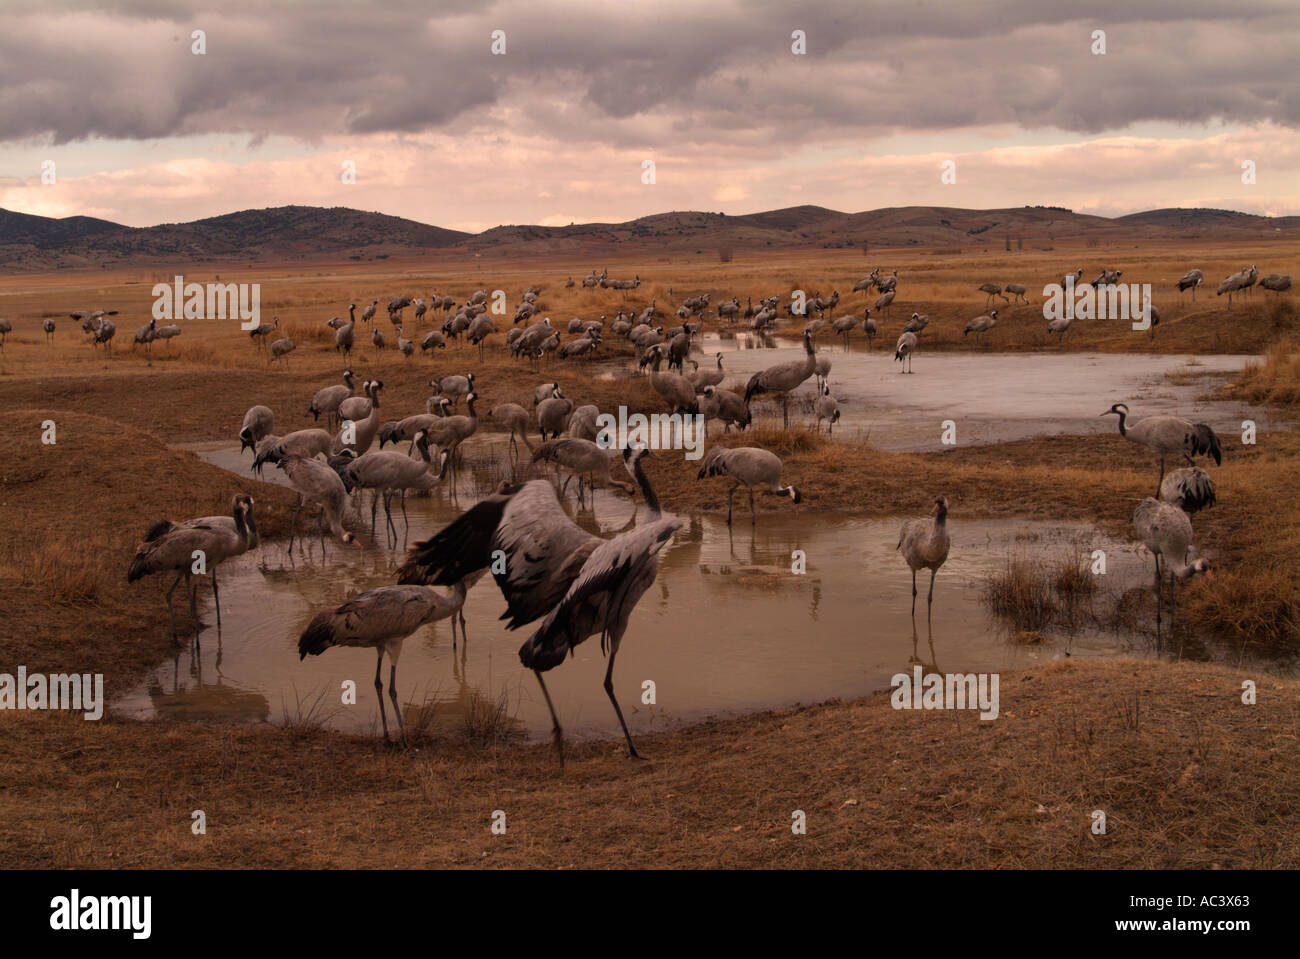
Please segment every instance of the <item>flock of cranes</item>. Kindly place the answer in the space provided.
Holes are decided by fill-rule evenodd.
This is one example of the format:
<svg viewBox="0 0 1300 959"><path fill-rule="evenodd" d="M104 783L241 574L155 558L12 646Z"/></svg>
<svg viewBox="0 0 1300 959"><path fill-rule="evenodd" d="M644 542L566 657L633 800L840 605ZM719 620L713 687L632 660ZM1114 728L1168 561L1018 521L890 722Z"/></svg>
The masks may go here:
<svg viewBox="0 0 1300 959"><path fill-rule="evenodd" d="M513 463L525 448L528 473L540 464L569 474L563 485L517 473L432 537L411 547L393 585L367 590L314 617L299 637L299 656L318 655L334 645L376 649L376 677L385 742L390 734L382 700L382 659L390 659L388 690L402 743L406 738L394 683L403 640L436 620L460 620L463 639L465 597L489 569L507 604L508 629L538 624L519 650L521 664L534 672L551 714L555 746L563 764L563 733L543 677L581 643L599 633L608 663L604 686L633 755L638 756L613 687L614 662L632 612L657 575L660 555L682 523L665 514L641 463L650 452L638 444L616 451L597 444L597 406L579 405L554 382L542 382L528 402L499 402L485 417L506 434ZM319 536L357 547L361 541L346 526L351 498L370 489L372 531L382 501L386 535L396 547L395 498L405 520L407 492L436 490L456 473L463 449L479 435L478 388L472 371L431 378L423 411L390 419L380 378L360 382L349 367L338 382L319 386L299 409L317 425L276 433L276 413L260 403L248 409L238 435L256 470L277 466L300 496L288 536L291 551L301 511L309 506L321 514ZM863 313L826 321L841 297L810 297L800 356L757 371L740 388L726 389L722 353L703 368L692 356L711 294L687 298L675 312L680 324L664 327L657 306L566 324L567 344L548 316L537 320L539 287L528 289L503 345L531 367L546 356L575 361L598 352L604 335L623 337L636 348L636 364L666 413L697 414L743 430L752 423L751 403L760 396L779 400L788 430L790 397L807 382L816 383L813 426L833 428L841 413L829 386L830 358L815 349L816 336L823 330L846 341L860 327L870 339L880 330L871 310L886 311L898 292L898 274L874 272L853 287L880 295ZM1159 454L1160 472L1155 496L1141 501L1132 518L1138 537L1156 558L1157 636L1162 624L1162 583L1168 574L1171 614L1176 583L1211 569L1195 550L1190 515L1215 503L1214 481L1191 458L1223 459L1221 443L1210 426L1163 415L1130 422L1128 406L1117 402L1104 415L1117 415L1120 435ZM164 596L175 633L172 593L184 578L198 642L194 557L201 555L221 624L216 566L259 546L251 496L239 495L228 516L157 522L148 528L127 572L131 582L152 574L175 575ZM465 338L480 351L497 326L487 315L487 290L479 290L462 304L440 296L390 298L387 306L400 351L411 357L416 343L402 333L402 312L413 307L416 327L434 309L447 315L419 344L425 352ZM755 492L803 501L798 487L785 483L782 458L762 447L712 447L702 461L696 479L729 478L727 523L732 524L734 493L745 486L756 523ZM588 533L571 520L561 504L575 478L579 505L585 488L615 487L646 502L649 518L607 539ZM949 557L948 499L937 495L930 516L905 522L896 548L911 570L914 617L918 571L930 570L927 615L932 612L935 577ZM764 329L776 322L779 296L741 305L736 296L717 305L718 318ZM249 332L254 347L286 365L294 342L277 334L278 318ZM894 358L909 367L930 317L914 312L899 337ZM333 317L334 348L350 366L358 308L348 305L348 321ZM981 285L988 299L1025 299L1026 287L1015 283ZM73 314L98 338L111 324L112 311ZM996 326L998 310L971 320L964 331L982 337ZM635 291L639 276L629 286L592 272L582 284ZM1193 465L1166 473L1166 457L1179 455ZM136 340L167 338L152 321ZM359 311L362 324L373 323L379 299ZM1103 270L1095 284L1118 282L1122 271ZM620 461L632 482L619 481L610 470ZM1260 284L1276 291L1287 287L1267 276ZM1183 279L1194 292L1200 281L1191 272ZM377 326L371 341L383 348Z"/></svg>

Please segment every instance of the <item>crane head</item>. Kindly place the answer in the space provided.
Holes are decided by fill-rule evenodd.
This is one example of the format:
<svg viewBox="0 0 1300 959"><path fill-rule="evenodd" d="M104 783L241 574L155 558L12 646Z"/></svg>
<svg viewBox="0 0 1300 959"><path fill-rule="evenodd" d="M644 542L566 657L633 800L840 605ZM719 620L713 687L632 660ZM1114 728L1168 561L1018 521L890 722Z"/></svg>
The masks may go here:
<svg viewBox="0 0 1300 959"><path fill-rule="evenodd" d="M1128 415L1129 410L1125 403L1116 403L1108 410L1103 412L1100 416L1112 415L1112 414L1124 416Z"/></svg>

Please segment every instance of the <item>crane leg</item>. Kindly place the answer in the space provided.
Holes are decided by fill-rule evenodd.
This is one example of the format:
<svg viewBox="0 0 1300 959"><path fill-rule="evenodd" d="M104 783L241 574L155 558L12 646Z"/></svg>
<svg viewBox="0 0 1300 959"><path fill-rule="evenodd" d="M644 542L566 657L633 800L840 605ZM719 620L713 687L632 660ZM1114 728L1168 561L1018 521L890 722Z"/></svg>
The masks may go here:
<svg viewBox="0 0 1300 959"><path fill-rule="evenodd" d="M1157 598L1157 650L1159 651L1161 647L1160 638L1161 640L1160 632L1162 621L1162 588L1160 570L1160 559L1159 554L1156 554L1155 561L1156 565L1155 582Z"/></svg>
<svg viewBox="0 0 1300 959"><path fill-rule="evenodd" d="M404 726L395 686L396 661L392 659L390 673L389 692L393 705L399 728L399 732L403 748L407 748L408 745L404 730Z"/></svg>
<svg viewBox="0 0 1300 959"><path fill-rule="evenodd" d="M1172 646L1175 630L1176 592L1176 579L1173 570L1169 568L1170 588L1170 627L1169 634Z"/></svg>
<svg viewBox="0 0 1300 959"><path fill-rule="evenodd" d="M299 503L291 520L291 533L288 548L289 553L291 554L296 530L296 523L303 504L303 497L300 495Z"/></svg>
<svg viewBox="0 0 1300 959"><path fill-rule="evenodd" d="M177 631L174 616L174 611L171 599L172 594L182 578L182 574L178 573L177 577L170 588L165 594L165 600L168 608L173 634L174 643L179 646Z"/></svg>
<svg viewBox="0 0 1300 959"><path fill-rule="evenodd" d="M190 608L194 629L196 648L199 642L200 623L197 611L197 584L192 585L191 577L187 573L186 580L186 588L189 595Z"/></svg>
<svg viewBox="0 0 1300 959"><path fill-rule="evenodd" d="M630 758L642 759L635 747L619 704L616 698L612 680L612 676L618 645L618 640L610 643L610 651L608 664L604 682L604 688L614 708L624 732L628 745Z"/></svg>
<svg viewBox="0 0 1300 959"><path fill-rule="evenodd" d="M751 507L751 513L752 523L756 525L756 511L753 488L751 486L748 490Z"/></svg>
<svg viewBox="0 0 1300 959"><path fill-rule="evenodd" d="M915 611L915 605L917 593L916 584L916 574L915 570L912 570L912 616L914 619Z"/></svg>
<svg viewBox="0 0 1300 959"><path fill-rule="evenodd" d="M734 493L739 486L739 482L736 482L731 489L729 493L728 507L727 524L730 526L732 522L733 504L734 498Z"/></svg>
<svg viewBox="0 0 1300 959"><path fill-rule="evenodd" d="M211 573L212 579L214 598L214 604L216 608L218 634L221 630L221 619L219 593L216 571L216 567L214 566Z"/></svg>
<svg viewBox="0 0 1300 959"><path fill-rule="evenodd" d="M389 737L385 711L383 700L383 689L381 677L382 662L383 656L383 646L378 647L378 657L374 684L380 709L385 744L389 743Z"/></svg>
<svg viewBox="0 0 1300 959"><path fill-rule="evenodd" d="M541 671L534 670L541 688L553 721L552 741L557 749L561 770L564 764L563 739L562 730L555 712L550 696L543 679Z"/></svg>
<svg viewBox="0 0 1300 959"><path fill-rule="evenodd" d="M927 620L929 621L931 617L934 585L935 580L936 570L932 568L927 603Z"/></svg>

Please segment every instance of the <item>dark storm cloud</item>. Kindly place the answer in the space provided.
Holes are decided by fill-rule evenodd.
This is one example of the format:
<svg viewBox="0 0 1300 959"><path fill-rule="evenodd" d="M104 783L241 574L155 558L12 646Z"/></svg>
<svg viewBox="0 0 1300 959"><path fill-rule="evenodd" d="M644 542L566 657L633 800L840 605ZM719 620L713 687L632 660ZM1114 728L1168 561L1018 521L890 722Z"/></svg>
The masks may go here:
<svg viewBox="0 0 1300 959"><path fill-rule="evenodd" d="M1214 4L1184 0L1090 3L1071 12L1034 0L990 4L830 2L812 8L787 0L739 0L726 4L572 5L558 2L454 3L266 3L134 0L102 4L56 0L39 9L0 12L0 141L47 136L60 143L91 137L146 139L211 132L279 134L310 140L338 134L435 130L507 107L543 135L557 118L574 141L626 142L653 130L685 139L822 138L991 124L1097 133L1144 121L1202 123L1215 119L1300 125L1300 93L1293 53L1300 48L1300 7L1285 0ZM489 55L489 34L499 28L507 33L507 55ZM793 29L807 31L808 56L790 54ZM190 31L207 31L207 55L190 54ZM1093 29L1106 30L1107 56L1089 53ZM571 107L558 118L557 99Z"/></svg>

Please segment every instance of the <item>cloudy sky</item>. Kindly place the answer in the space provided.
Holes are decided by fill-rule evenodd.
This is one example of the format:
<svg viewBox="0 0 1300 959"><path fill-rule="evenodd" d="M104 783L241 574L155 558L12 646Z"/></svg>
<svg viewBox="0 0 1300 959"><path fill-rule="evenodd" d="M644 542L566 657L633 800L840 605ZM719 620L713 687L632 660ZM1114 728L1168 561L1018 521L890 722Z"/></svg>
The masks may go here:
<svg viewBox="0 0 1300 959"><path fill-rule="evenodd" d="M497 3L462 0L159 0L0 2L0 208L52 216L93 215L133 225L186 220L247 208L295 204L356 207L474 232L501 223L616 221L671 209L705 209L735 214L809 203L850 211L914 204L976 207L1050 203L1110 216L1163 206L1214 206L1275 215L1300 213L1300 4L1293 0L1093 0L1089 3L853 0L813 3L782 0L509 0ZM955 162L956 183L940 182L947 160ZM1254 163L1256 183L1241 182L1245 161ZM504 32L504 54L492 53L494 31ZM794 53L794 31L804 31L806 53ZM193 53L195 30L202 30L206 53ZM1104 31L1105 55L1095 53L1094 31ZM54 183L41 182L46 161L54 161ZM655 163L653 185L642 182L647 159ZM355 183L342 182L347 164L355 167Z"/></svg>

